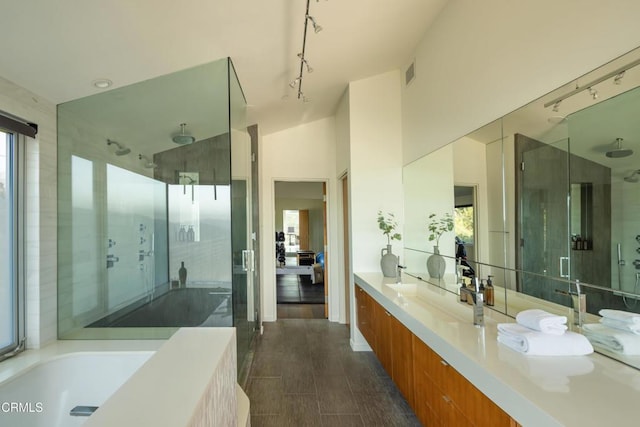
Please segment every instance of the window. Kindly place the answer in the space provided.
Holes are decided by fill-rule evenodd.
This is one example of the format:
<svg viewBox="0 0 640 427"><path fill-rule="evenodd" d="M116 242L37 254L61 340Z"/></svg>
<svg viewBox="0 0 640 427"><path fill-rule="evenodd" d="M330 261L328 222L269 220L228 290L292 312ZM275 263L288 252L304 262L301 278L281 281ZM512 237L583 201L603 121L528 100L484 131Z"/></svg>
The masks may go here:
<svg viewBox="0 0 640 427"><path fill-rule="evenodd" d="M22 305L24 300L22 291L21 256L21 246L22 232L20 227L22 223L21 219L22 211L21 207L22 195L20 186L22 182L20 175L22 169L19 164L21 150L22 138L19 134L0 129L0 357L16 350L20 345L22 340L24 323L23 319L24 311Z"/></svg>

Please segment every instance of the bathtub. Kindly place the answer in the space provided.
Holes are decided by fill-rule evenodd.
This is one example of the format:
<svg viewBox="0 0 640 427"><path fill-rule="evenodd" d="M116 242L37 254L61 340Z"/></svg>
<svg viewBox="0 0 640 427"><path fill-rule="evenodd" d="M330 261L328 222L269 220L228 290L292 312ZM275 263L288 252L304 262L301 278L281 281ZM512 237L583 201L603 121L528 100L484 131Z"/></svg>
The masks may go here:
<svg viewBox="0 0 640 427"><path fill-rule="evenodd" d="M0 426L25 427L73 427L83 425L89 418L69 415L70 410L76 406L100 406L153 355L155 351L109 351L107 352L79 352L66 354L35 364L22 372L0 383Z"/></svg>

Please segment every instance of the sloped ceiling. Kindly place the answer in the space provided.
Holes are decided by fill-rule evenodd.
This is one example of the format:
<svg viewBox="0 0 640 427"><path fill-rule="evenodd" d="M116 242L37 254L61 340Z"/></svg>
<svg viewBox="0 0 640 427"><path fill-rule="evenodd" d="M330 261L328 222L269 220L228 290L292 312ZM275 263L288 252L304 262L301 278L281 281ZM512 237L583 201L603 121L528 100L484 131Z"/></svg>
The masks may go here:
<svg viewBox="0 0 640 427"><path fill-rule="evenodd" d="M23 0L3 3L0 30L1 76L57 104L99 92L91 83L97 78L112 79L115 88L211 62L227 56L232 57L249 105L249 123L258 123L265 134L332 115L348 82L406 66L417 43L445 5L447 0L310 0L310 13L324 29L320 33L308 32L306 56L315 72L305 75L303 92L310 102L301 102L288 84L298 75L300 63L296 55L301 50L306 2L302 0L180 0L116 0L107 2L68 0Z"/></svg>

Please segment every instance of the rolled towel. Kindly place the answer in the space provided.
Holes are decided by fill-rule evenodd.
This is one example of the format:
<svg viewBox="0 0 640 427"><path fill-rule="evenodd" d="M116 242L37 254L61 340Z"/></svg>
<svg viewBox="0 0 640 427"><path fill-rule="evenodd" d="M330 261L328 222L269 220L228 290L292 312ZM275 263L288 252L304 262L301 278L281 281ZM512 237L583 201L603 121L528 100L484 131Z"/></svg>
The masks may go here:
<svg viewBox="0 0 640 427"><path fill-rule="evenodd" d="M640 314L620 310L608 309L601 309L599 312L600 316L611 319L616 320L623 322L635 324L640 324Z"/></svg>
<svg viewBox="0 0 640 427"><path fill-rule="evenodd" d="M521 325L534 330L543 332L548 334L561 335L567 330L567 317L552 314L540 309L530 309L519 312L516 317L516 322Z"/></svg>
<svg viewBox="0 0 640 427"><path fill-rule="evenodd" d="M555 335L533 330L515 323L502 323L498 325L498 341L503 344L515 350L528 355L545 356L578 356L590 354L594 351L590 342L582 335L574 332L568 331L561 335Z"/></svg>
<svg viewBox="0 0 640 427"><path fill-rule="evenodd" d="M601 317L600 322L604 325L616 329L634 333L635 334L640 335L640 323L630 323L617 320L606 317Z"/></svg>
<svg viewBox="0 0 640 427"><path fill-rule="evenodd" d="M640 355L640 336L633 333L611 328L601 324L593 323L595 324L587 324L583 325L583 333L592 343L611 351L626 355Z"/></svg>

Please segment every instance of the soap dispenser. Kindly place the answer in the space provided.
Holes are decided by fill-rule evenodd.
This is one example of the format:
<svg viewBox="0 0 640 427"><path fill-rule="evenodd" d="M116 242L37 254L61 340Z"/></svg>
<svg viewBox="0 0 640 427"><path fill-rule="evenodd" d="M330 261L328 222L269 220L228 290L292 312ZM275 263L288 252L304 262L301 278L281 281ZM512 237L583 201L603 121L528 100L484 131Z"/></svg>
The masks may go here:
<svg viewBox="0 0 640 427"><path fill-rule="evenodd" d="M485 301L487 306L494 306L494 288L492 282L492 275L488 275L488 277L485 289Z"/></svg>

